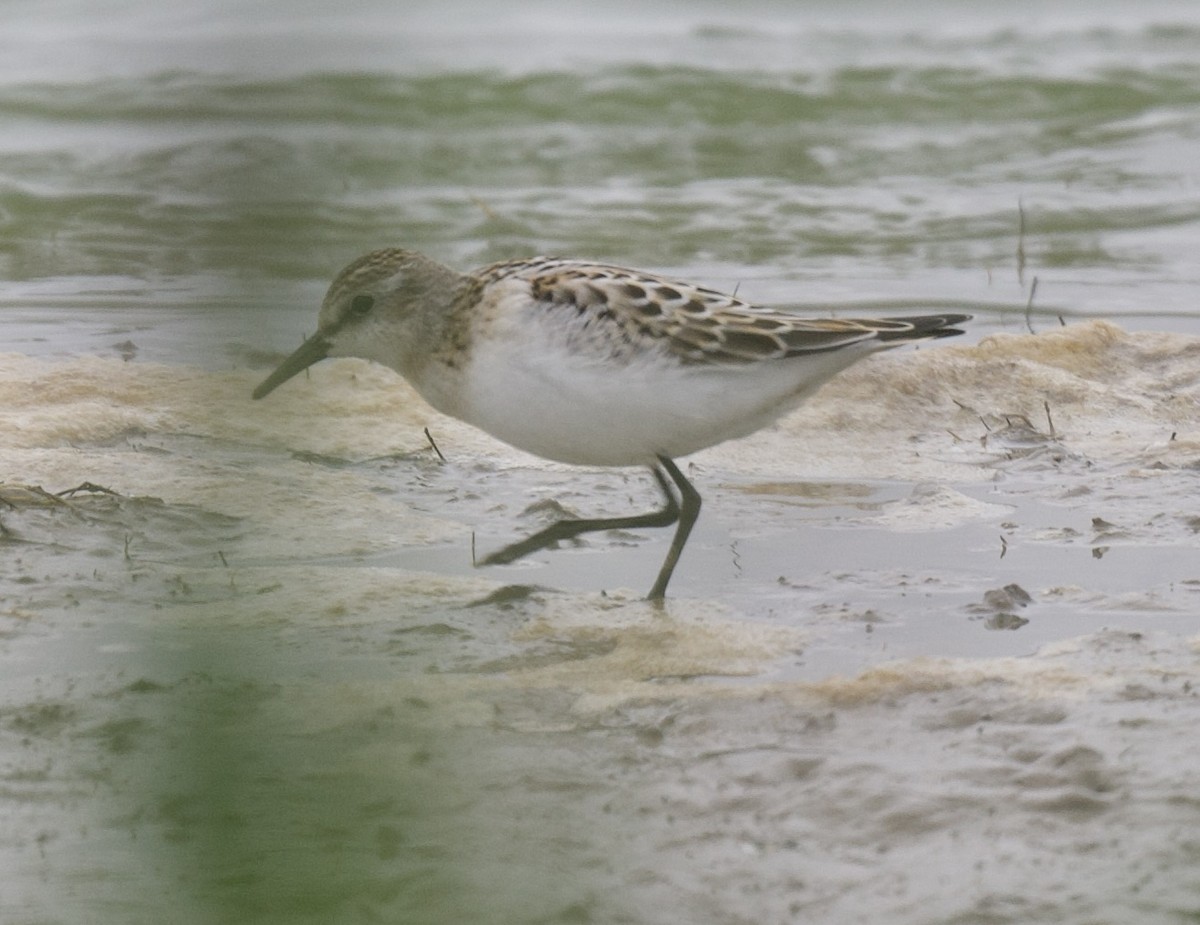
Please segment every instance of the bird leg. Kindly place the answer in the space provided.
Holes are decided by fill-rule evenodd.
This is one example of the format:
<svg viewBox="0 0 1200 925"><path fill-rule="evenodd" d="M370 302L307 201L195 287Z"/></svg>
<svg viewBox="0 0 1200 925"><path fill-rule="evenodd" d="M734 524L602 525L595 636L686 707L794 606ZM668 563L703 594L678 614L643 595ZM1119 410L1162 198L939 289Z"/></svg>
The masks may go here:
<svg viewBox="0 0 1200 925"><path fill-rule="evenodd" d="M661 509L647 514L613 518L560 520L524 540L513 543L485 557L477 564L484 565L507 564L566 539L570 539L585 533L607 530L661 527L679 524L667 556L649 596L649 600L661 600L676 563L699 512L700 496L671 460L664 456L659 456L659 465L651 467L651 471L664 497L665 503ZM671 490L668 475L679 489L683 503L682 508Z"/></svg>
<svg viewBox="0 0 1200 925"><path fill-rule="evenodd" d="M682 505L678 510L678 524L670 548L648 597L652 601L663 601L666 588L692 529L699 515L702 500L699 493L668 456L658 455L661 468L666 471L679 489ZM654 470L665 492L668 492L658 469Z"/></svg>

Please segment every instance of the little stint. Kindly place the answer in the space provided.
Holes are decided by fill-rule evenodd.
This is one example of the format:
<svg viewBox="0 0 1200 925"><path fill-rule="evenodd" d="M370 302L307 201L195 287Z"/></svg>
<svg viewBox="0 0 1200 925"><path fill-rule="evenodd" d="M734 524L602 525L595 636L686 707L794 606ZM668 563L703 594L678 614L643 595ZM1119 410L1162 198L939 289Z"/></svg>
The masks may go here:
<svg viewBox="0 0 1200 925"><path fill-rule="evenodd" d="M592 531L678 525L648 598L661 600L701 507L701 497L673 460L758 430L794 408L832 376L872 352L910 342L956 335L969 314L941 314L871 319L803 318L784 310L750 304L731 295L639 271L574 259L537 257L500 262L463 275L411 250L375 250L350 263L334 280L321 306L317 331L253 391L257 400L305 368L326 357L353 356L372 360L399 372L433 408L477 427L515 447L551 460L586 466L648 465L666 501L660 511L619 518L561 520L484 558L481 564L505 564L562 540Z"/></svg>

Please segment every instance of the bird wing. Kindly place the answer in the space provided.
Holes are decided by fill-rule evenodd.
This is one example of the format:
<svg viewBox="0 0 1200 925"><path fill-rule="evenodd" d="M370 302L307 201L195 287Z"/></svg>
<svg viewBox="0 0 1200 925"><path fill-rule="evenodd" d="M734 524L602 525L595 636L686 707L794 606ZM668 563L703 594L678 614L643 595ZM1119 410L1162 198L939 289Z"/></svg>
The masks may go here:
<svg viewBox="0 0 1200 925"><path fill-rule="evenodd" d="M573 310L595 324L610 326L623 340L652 338L662 342L669 351L686 362L721 364L748 363L837 350L869 340L901 342L956 333L945 326L967 319L962 314L898 319L860 319L804 318L789 312L751 304L724 293L643 272L613 266L563 258L532 258L490 265L475 274L487 282L516 277L528 283L531 301L550 310Z"/></svg>

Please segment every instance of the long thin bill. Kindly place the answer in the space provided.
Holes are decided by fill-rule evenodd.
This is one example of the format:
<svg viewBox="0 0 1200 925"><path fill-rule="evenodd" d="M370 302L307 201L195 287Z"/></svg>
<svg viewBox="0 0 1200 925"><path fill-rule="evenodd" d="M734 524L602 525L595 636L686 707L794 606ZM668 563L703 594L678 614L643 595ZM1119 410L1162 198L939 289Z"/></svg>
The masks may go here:
<svg viewBox="0 0 1200 925"><path fill-rule="evenodd" d="M305 369L328 356L329 342L323 334L318 333L308 339L252 392L254 399L261 399L283 383Z"/></svg>

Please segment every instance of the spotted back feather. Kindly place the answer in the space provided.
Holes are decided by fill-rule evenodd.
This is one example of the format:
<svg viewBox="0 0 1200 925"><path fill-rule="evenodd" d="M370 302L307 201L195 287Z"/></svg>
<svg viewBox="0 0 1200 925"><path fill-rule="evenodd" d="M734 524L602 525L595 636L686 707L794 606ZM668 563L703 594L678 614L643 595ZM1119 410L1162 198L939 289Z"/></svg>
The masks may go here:
<svg viewBox="0 0 1200 925"><path fill-rule="evenodd" d="M624 268L565 258L539 257L492 264L472 274L486 284L514 278L528 282L531 299L550 310L572 309L590 313L641 340L647 335L662 340L671 352L690 363L748 363L836 350L858 343L875 340L882 346L962 333L951 326L969 319L968 315L955 314L873 319L814 319L767 307L753 305L728 294Z"/></svg>

